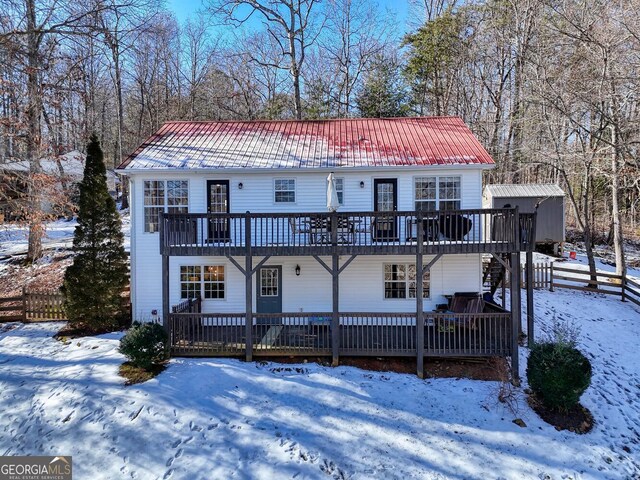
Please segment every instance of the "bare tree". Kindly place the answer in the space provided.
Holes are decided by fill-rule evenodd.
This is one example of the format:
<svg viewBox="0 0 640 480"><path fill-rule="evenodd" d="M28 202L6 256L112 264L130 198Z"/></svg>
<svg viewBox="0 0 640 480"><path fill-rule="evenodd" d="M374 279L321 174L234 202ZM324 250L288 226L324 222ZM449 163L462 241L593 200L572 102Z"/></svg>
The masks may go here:
<svg viewBox="0 0 640 480"><path fill-rule="evenodd" d="M327 10L327 33L320 42L322 51L321 58L326 53L329 59L335 66L335 78L332 82L335 86L334 100L337 104L337 117L350 116L354 101L354 91L360 83L362 74L366 71L375 56L381 53L386 47L388 43L388 25L382 20L376 7L365 0L330 0L326 6Z"/></svg>
<svg viewBox="0 0 640 480"><path fill-rule="evenodd" d="M323 22L313 22L316 11L315 7L321 0L209 0L210 9L214 15L222 17L224 21L235 26L242 26L255 14L261 15L264 28L268 34L279 46L279 52L284 62L270 63L264 63L259 59L252 56L252 52L247 52L254 62L274 68L287 68L292 80L294 105L296 118L301 119L303 111L301 97L302 86L301 79L307 51L315 42L322 28Z"/></svg>

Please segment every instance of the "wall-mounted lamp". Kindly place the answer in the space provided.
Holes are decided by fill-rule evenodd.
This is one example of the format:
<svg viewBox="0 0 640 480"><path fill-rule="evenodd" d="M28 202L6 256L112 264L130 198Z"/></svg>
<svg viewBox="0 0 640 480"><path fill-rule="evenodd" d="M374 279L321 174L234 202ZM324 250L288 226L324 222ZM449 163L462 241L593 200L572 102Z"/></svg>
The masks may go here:
<svg viewBox="0 0 640 480"><path fill-rule="evenodd" d="M364 180L363 182L362 180L360 183L360 188L364 188L365 184Z"/></svg>
<svg viewBox="0 0 640 480"><path fill-rule="evenodd" d="M242 190L243 188L243 183L241 182L239 183L238 184L238 189Z"/></svg>
<svg viewBox="0 0 640 480"><path fill-rule="evenodd" d="M297 266L296 264L295 271L296 276L300 276L301 272L301 268L298 264Z"/></svg>

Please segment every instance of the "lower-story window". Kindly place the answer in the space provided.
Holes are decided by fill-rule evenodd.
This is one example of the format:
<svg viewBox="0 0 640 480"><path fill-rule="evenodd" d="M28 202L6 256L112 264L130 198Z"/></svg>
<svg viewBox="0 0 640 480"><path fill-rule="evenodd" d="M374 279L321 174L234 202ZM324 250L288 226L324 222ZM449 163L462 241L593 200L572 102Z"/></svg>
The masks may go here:
<svg viewBox="0 0 640 480"><path fill-rule="evenodd" d="M416 268L415 264L384 264L384 299L397 299L416 298ZM428 270L423 272L423 298L429 298L430 277Z"/></svg>
<svg viewBox="0 0 640 480"><path fill-rule="evenodd" d="M206 299L225 299L225 267L221 265L207 265L205 266L195 265L189 266L180 266L180 284L181 298L184 299L200 297Z"/></svg>

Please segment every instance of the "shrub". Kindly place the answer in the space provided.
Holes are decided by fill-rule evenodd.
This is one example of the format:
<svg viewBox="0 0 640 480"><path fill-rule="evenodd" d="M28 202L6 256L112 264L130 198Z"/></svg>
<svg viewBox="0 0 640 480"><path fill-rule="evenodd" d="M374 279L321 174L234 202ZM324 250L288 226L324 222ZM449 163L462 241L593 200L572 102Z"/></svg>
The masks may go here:
<svg viewBox="0 0 640 480"><path fill-rule="evenodd" d="M161 363L169 358L169 346L168 335L164 329L160 324L152 323L141 323L135 322L120 342L119 352L125 355L133 365L148 370L155 364Z"/></svg>
<svg viewBox="0 0 640 480"><path fill-rule="evenodd" d="M566 411L578 404L580 397L590 384L591 380L591 365L588 359L570 343L562 342L547 342L535 344L531 350L526 371L529 386L546 407L555 410Z"/></svg>

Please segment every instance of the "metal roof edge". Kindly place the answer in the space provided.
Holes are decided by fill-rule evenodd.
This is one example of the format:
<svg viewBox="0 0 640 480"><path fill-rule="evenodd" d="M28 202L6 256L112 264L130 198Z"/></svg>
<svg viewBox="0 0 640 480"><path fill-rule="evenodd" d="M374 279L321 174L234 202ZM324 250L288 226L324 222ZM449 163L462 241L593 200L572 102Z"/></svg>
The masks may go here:
<svg viewBox="0 0 640 480"><path fill-rule="evenodd" d="M407 165L399 166L395 165L383 166L334 167L292 168L271 168L267 167L259 168L151 168L136 169L119 168L114 171L122 175L148 173L152 172L157 173L219 173L223 172L228 173L269 173L298 172L296 173L307 172L358 171L365 172L388 171L419 171L456 169L473 170L489 170L495 168L495 164L479 164L450 164L428 165Z"/></svg>

